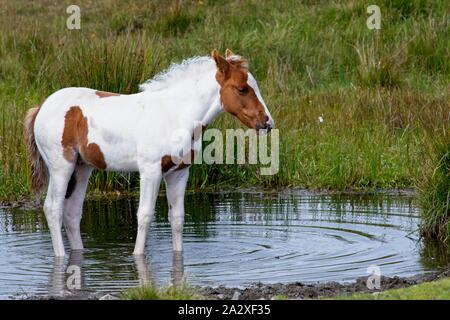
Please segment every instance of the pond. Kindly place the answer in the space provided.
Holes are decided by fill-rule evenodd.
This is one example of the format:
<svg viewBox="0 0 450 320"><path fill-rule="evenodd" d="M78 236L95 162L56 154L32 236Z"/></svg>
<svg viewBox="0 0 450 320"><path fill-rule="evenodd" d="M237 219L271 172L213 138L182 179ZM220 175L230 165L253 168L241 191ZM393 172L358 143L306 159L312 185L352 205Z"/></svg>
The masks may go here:
<svg viewBox="0 0 450 320"><path fill-rule="evenodd" d="M136 257L132 255L136 230L137 199L103 200L90 200L85 203L81 230L85 248L84 252L73 252L62 259L54 259L50 236L42 210L0 209L0 298L9 298L16 295L65 295L66 282L72 271L66 269L72 265L79 266L82 276L80 292L115 293L148 281L161 285L186 281L190 284L216 286L220 285L241 287L257 282L268 283L350 281L367 274L369 268L375 266L386 276L410 276L439 269L446 266L448 257L439 254L439 250L420 241L418 232L419 212L412 196L383 194L369 195L320 195L298 190L287 190L276 192L249 190L236 192L206 193L191 193L186 195L186 221L184 239L184 255L174 255L171 250L171 232L167 217L167 204L164 196L158 197L156 218L150 230L145 257Z"/></svg>

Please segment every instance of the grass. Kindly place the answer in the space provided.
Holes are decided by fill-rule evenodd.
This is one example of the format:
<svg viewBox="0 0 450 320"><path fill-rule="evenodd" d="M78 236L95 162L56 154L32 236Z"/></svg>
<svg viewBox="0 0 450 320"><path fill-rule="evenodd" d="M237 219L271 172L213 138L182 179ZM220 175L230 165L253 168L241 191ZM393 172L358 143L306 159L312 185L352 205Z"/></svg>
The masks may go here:
<svg viewBox="0 0 450 320"><path fill-rule="evenodd" d="M450 300L450 278L445 278L440 280L424 283L400 289L386 290L375 294L371 293L358 293L350 295L339 295L331 299L337 300ZM129 289L122 294L121 299L128 300L201 300L206 298L198 294L193 289L186 285L179 287L172 286L161 288L151 285L147 285ZM272 300L285 300L290 299L286 296L281 294L273 296Z"/></svg>
<svg viewBox="0 0 450 320"><path fill-rule="evenodd" d="M126 300L200 300L205 298L198 294L193 289L186 285L181 286L170 286L163 288L159 288L153 285L148 284L134 288L129 289L121 295L121 299Z"/></svg>
<svg viewBox="0 0 450 320"><path fill-rule="evenodd" d="M374 294L368 293L360 293L347 296L338 296L333 299L346 300L450 300L450 278L446 278L437 281L429 282L400 289L389 290Z"/></svg>
<svg viewBox="0 0 450 320"><path fill-rule="evenodd" d="M422 214L421 233L425 239L436 239L450 246L450 135L442 135L441 138L435 139L434 152L431 154L435 154L434 159L429 166L428 170L426 170L427 174L421 185L421 193L420 200L422 208Z"/></svg>
<svg viewBox="0 0 450 320"><path fill-rule="evenodd" d="M168 67L171 62L197 55L207 55L214 47L223 51L228 47L247 58L280 132L280 172L274 176L261 176L256 165L194 165L191 169L189 188L257 185L268 186L300 186L308 188L349 189L402 188L418 186L434 159L434 140L444 135L450 124L450 92L447 87L450 76L450 36L449 19L450 5L448 1L378 1L382 14L382 29L378 31L366 29L367 3L360 1L236 1L126 1L102 0L81 3L81 30L68 30L65 25L68 15L64 12L70 2L45 0L29 2L16 0L3 3L0 15L0 177L0 199L16 199L31 196L22 131L22 119L27 109L40 104L54 91L66 86L85 86L107 91L126 93L137 92L140 83ZM90 191L134 191L138 183L136 176L100 172L94 175L90 184ZM236 119L224 114L214 124L218 129L240 127Z"/></svg>

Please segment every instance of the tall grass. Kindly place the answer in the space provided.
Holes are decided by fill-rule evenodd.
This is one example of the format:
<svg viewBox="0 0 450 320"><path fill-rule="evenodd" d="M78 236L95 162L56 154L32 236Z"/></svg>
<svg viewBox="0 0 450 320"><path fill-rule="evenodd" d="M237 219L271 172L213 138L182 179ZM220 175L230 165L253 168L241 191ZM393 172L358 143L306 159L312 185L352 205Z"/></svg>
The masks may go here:
<svg viewBox="0 0 450 320"><path fill-rule="evenodd" d="M123 292L121 296L121 300L201 300L206 298L199 294L192 288L185 284L181 286L170 286L162 288L158 288L157 286L151 284L148 284L129 289Z"/></svg>
<svg viewBox="0 0 450 320"><path fill-rule="evenodd" d="M257 184L269 186L294 185L312 188L399 188L415 186L422 177L422 162L433 142L434 133L450 126L450 93L448 89L450 73L449 1L380 1L383 29L376 31L366 29L366 4L361 1L324 2L320 1L124 1L102 0L80 4L82 15L81 30L67 30L65 9L68 4L41 0L36 1L10 1L3 3L0 20L0 198L18 198L29 195L29 185L22 133L22 119L27 108L41 104L48 95L60 88L68 86L85 86L107 91L126 93L138 92L137 85L167 67L172 62L196 55L207 55L214 47L223 50L228 47L247 58L280 132L280 172L274 176L260 176L257 167L248 165L194 165L191 169L190 187ZM137 183L136 176L96 173L90 184L90 190L133 190ZM213 125L219 128L239 127L237 120L228 115L222 115Z"/></svg>
<svg viewBox="0 0 450 320"><path fill-rule="evenodd" d="M435 141L434 149L431 154L433 158L431 162L428 166L427 175L424 179L421 185L421 193L422 217L421 232L425 239L430 240L438 240L450 246L450 135L445 135Z"/></svg>

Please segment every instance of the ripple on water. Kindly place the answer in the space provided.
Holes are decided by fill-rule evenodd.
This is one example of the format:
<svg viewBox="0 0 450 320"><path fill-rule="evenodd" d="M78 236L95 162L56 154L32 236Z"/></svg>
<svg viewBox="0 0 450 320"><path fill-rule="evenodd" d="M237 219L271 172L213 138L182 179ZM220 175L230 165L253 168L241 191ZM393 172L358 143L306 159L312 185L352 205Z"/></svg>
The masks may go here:
<svg viewBox="0 0 450 320"><path fill-rule="evenodd" d="M81 265L83 290L114 292L148 281L164 284L186 278L191 284L241 286L254 282L337 281L350 281L365 274L370 265L380 266L383 275L408 276L430 270L421 254L424 247L418 240L417 228L419 213L409 196L322 196L291 192L272 193L258 192L212 194L191 194L186 197L185 258L171 254L171 230L167 218L167 201L161 196L157 204L157 220L150 230L146 259L132 257L136 225L135 212L137 208L136 199L86 203L82 226L85 249L83 253L74 253L62 260L53 259L50 237L41 211L6 210L0 214L0 298L23 292L34 294L57 294L64 290L69 276L66 272L67 265Z"/></svg>

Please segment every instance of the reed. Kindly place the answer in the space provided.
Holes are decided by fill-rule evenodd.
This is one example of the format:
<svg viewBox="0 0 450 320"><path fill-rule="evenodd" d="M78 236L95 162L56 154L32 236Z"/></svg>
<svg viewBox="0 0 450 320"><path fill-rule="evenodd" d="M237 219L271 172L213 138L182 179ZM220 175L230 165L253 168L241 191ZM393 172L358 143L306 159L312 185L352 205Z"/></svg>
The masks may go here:
<svg viewBox="0 0 450 320"><path fill-rule="evenodd" d="M447 134L435 140L434 146L430 154L426 169L426 174L420 186L421 192L420 201L422 209L421 213L422 215L421 232L423 237L428 241L433 241L437 240L448 246L450 245L450 135Z"/></svg>

